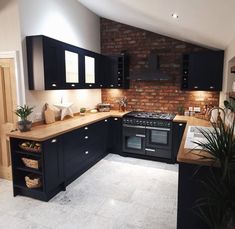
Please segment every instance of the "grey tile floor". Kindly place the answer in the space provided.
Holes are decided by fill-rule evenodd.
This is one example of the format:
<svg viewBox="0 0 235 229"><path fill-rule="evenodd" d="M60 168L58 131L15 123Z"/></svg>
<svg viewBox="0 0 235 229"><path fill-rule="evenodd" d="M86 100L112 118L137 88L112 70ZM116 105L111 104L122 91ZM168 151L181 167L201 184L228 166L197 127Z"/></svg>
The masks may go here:
<svg viewBox="0 0 235 229"><path fill-rule="evenodd" d="M0 179L0 229L17 229L176 229L177 200L178 172L178 166L169 164L138 159L121 157L117 155L109 154L70 185L67 188L66 192L61 192L55 197L47 203L20 196L12 197L12 186L11 182Z"/></svg>

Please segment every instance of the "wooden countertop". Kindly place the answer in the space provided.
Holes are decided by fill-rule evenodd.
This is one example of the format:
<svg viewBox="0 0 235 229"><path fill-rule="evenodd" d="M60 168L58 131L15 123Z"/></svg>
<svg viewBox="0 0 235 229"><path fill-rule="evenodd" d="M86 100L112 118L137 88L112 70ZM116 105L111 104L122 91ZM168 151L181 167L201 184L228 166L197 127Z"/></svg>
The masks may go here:
<svg viewBox="0 0 235 229"><path fill-rule="evenodd" d="M43 141L57 136L65 133L82 127L93 123L107 118L114 117L120 117L129 112L109 111L111 112L106 112L88 113L84 116L77 116L61 121L57 121L54 123L50 124L46 124L33 127L32 127L31 131L25 132L16 131L14 132L9 133L8 136L11 137L30 140L37 141Z"/></svg>
<svg viewBox="0 0 235 229"><path fill-rule="evenodd" d="M177 161L186 163L202 165L211 165L212 163L212 161L207 160L207 161L200 159L200 157L199 156L194 154L195 153L199 153L202 155L206 155L208 154L204 151L198 150L193 150L184 148L185 143L188 129L189 126L199 126L210 127L211 125L209 121L203 120L198 118L187 116L179 116L177 115L174 120L174 122L187 122L187 123L183 136L178 153L177 157Z"/></svg>

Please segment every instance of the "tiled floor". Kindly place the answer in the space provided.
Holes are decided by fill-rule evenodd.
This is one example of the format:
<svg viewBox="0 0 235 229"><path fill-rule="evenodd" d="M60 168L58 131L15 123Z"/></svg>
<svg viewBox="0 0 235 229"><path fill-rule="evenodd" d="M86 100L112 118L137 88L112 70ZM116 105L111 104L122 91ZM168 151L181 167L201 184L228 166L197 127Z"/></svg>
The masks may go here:
<svg viewBox="0 0 235 229"><path fill-rule="evenodd" d="M117 155L110 154L102 160L70 185L67 188L66 192L61 192L48 203L43 202L20 196L12 198L12 186L11 182L0 179L0 228L7 229L176 229L177 197L178 171L178 165L171 165L163 163L137 159L121 157Z"/></svg>

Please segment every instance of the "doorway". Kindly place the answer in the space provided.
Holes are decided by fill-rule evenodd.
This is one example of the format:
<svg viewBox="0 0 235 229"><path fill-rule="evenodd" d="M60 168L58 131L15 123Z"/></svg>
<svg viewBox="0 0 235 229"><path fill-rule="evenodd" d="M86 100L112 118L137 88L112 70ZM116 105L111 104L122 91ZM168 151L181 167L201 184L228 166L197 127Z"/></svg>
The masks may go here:
<svg viewBox="0 0 235 229"><path fill-rule="evenodd" d="M0 177L6 179L11 180L12 176L11 171L11 167L10 146L9 139L7 135L11 130L16 128L17 116L13 113L17 105L16 96L15 68L14 59L12 58L5 58L0 60L0 140Z"/></svg>

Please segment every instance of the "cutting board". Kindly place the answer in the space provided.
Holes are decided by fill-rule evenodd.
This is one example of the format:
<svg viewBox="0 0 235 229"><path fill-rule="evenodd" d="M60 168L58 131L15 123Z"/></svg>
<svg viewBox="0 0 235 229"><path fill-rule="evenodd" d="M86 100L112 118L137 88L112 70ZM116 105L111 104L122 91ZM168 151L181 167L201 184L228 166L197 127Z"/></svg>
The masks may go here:
<svg viewBox="0 0 235 229"><path fill-rule="evenodd" d="M54 123L55 121L55 114L54 110L50 108L48 104L46 102L45 107L45 112L44 110L45 123L47 124Z"/></svg>

